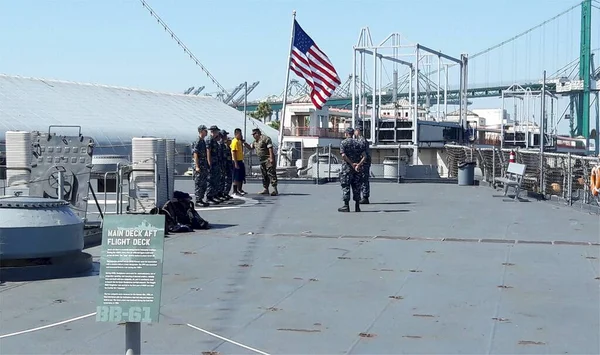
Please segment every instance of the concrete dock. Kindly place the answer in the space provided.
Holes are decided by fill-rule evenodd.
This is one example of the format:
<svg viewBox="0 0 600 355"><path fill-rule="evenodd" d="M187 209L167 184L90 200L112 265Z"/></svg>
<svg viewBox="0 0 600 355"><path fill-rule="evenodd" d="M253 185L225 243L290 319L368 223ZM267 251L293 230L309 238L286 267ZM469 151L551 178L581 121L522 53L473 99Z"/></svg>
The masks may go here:
<svg viewBox="0 0 600 355"><path fill-rule="evenodd" d="M161 323L142 325L142 353L149 354L504 354L600 354L600 216L528 197L518 203L487 187L440 184L408 184L372 183L371 205L362 205L363 212L338 213L342 195L339 185L280 184L280 197L260 196L261 185L249 184L242 204L199 211L213 226L212 230L170 235L165 241ZM96 322L94 315L98 291L98 264L94 273L75 278L0 284L0 348L2 354L104 354L125 352L125 330L123 324ZM176 189L193 192L191 181L177 181ZM82 319L37 330L29 330L84 316ZM99 262L100 246L86 249Z"/></svg>

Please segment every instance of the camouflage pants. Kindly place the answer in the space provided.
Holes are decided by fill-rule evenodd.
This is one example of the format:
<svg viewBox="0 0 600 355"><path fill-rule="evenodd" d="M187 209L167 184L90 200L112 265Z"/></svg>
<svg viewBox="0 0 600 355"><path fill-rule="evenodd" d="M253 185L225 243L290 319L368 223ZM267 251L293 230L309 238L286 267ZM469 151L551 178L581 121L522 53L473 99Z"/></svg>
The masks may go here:
<svg viewBox="0 0 600 355"><path fill-rule="evenodd" d="M362 168L360 173L361 177L361 189L362 197L365 198L369 198L370 194L370 185L369 181L370 177L370 164L364 164Z"/></svg>
<svg viewBox="0 0 600 355"><path fill-rule="evenodd" d="M225 167L223 162L220 162L218 165L218 170L219 180L218 178L219 183L218 188L217 186L218 191L217 195L222 194L224 190L225 186L225 182L224 175Z"/></svg>
<svg viewBox="0 0 600 355"><path fill-rule="evenodd" d="M349 167L347 165L343 165L339 175L339 177L342 189L342 198L344 202L350 202L350 190L352 190L352 196L354 201L360 201L361 178L361 174L353 170Z"/></svg>
<svg viewBox="0 0 600 355"><path fill-rule="evenodd" d="M220 168L218 164L213 164L213 166L210 170L208 176L208 180L206 196L208 200L209 199L214 198L222 192L222 188L221 186L222 180L220 172Z"/></svg>
<svg viewBox="0 0 600 355"><path fill-rule="evenodd" d="M266 190L269 186L269 184L275 188L276 186L277 188L277 178L275 168L275 166L267 161L263 162L262 161L260 166L261 170L263 186Z"/></svg>
<svg viewBox="0 0 600 355"><path fill-rule="evenodd" d="M233 162L228 160L225 164L223 174L224 186L223 193L227 195L231 191L233 175Z"/></svg>
<svg viewBox="0 0 600 355"><path fill-rule="evenodd" d="M204 199L204 196L207 189L208 175L207 168L203 167L198 173L194 170L193 174L193 178L195 186L194 191L196 203Z"/></svg>

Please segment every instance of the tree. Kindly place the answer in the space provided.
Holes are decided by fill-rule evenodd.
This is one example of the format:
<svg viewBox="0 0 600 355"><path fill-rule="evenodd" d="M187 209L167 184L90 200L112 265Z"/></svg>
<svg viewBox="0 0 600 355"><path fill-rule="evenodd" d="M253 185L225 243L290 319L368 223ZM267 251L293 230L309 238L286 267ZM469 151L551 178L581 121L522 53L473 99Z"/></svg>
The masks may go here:
<svg viewBox="0 0 600 355"><path fill-rule="evenodd" d="M258 106L257 105L257 110L251 113L250 114L251 117L256 119L259 120L264 123L264 122L267 117L271 117L273 111L269 103L265 102L260 102Z"/></svg>
<svg viewBox="0 0 600 355"><path fill-rule="evenodd" d="M280 126L280 121L272 121L268 123L269 126L277 130L279 130Z"/></svg>

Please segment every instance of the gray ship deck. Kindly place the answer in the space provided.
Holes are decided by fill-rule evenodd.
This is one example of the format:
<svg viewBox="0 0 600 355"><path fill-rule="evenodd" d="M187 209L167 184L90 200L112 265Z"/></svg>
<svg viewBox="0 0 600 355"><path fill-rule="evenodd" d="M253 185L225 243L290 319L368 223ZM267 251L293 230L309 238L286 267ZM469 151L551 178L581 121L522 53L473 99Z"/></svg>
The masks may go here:
<svg viewBox="0 0 600 355"><path fill-rule="evenodd" d="M214 209L200 213L216 227L209 231L173 235L166 239L161 322L142 326L143 354L188 354L214 351L223 354L250 354L255 352L211 336L193 327L204 329L269 354L513 353L563 353L596 354L600 352L599 239L599 216L546 202L508 202L490 188L434 184L372 184L372 205L363 206L363 213L339 213L340 187L334 183L322 185L281 184L279 197L246 195L260 203L249 201L238 208ZM93 275L75 278L21 283L7 283L0 285L0 347L2 354L103 354L124 352L124 325L96 322L93 316L41 330L10 336L5 335L54 323L94 312L99 278ZM191 191L191 181L178 181L178 188ZM98 258L100 247L85 250ZM251 183L246 190L256 192L261 186Z"/></svg>

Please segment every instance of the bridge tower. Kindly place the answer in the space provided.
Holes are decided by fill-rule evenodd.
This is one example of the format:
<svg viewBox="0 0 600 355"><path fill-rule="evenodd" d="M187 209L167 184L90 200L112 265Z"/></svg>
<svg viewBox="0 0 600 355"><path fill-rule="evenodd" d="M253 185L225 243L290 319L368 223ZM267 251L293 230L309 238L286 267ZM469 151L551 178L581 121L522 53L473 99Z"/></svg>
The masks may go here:
<svg viewBox="0 0 600 355"><path fill-rule="evenodd" d="M583 85L583 90L578 93L577 98L577 121L576 136L583 136L586 140L586 147L589 147L590 125L590 103L591 81L591 27L592 5L592 0L583 0L581 4L582 9L581 14L580 54L579 77Z"/></svg>

